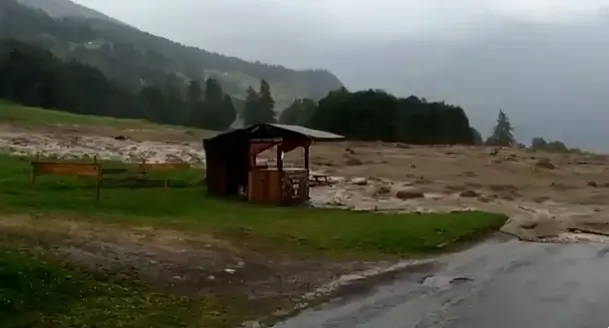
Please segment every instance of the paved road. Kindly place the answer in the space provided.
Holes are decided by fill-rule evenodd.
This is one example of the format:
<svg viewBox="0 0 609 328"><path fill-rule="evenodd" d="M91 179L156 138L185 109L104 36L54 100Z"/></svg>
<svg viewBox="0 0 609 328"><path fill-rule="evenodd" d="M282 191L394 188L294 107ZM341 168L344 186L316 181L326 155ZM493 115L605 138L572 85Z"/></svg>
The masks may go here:
<svg viewBox="0 0 609 328"><path fill-rule="evenodd" d="M276 328L462 328L588 328L609 327L609 245L589 243L565 244L548 244L526 243L513 240L493 240L460 253L445 257L440 260L441 265L432 272L411 273L391 283L378 287L367 295L327 305L320 309L303 312L300 316L276 326Z"/></svg>

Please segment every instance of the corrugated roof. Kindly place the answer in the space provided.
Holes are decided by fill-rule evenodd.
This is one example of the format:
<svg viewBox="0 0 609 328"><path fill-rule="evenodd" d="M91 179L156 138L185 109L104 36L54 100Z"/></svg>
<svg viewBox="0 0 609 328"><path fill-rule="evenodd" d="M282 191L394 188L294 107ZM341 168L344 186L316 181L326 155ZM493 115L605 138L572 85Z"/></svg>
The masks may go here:
<svg viewBox="0 0 609 328"><path fill-rule="evenodd" d="M213 139L234 133L240 131L255 131L257 127L265 125L284 130L304 135L315 140L321 141L326 140L337 140L344 139L343 136L328 132L324 131L317 130L295 125L275 124L260 124L239 129L229 129L218 133L214 135L209 137L208 139Z"/></svg>
<svg viewBox="0 0 609 328"><path fill-rule="evenodd" d="M267 124L278 128L282 129L305 135L316 140L329 140L344 139L344 136L339 135L332 133L324 131L312 129L300 126L295 125L275 124Z"/></svg>

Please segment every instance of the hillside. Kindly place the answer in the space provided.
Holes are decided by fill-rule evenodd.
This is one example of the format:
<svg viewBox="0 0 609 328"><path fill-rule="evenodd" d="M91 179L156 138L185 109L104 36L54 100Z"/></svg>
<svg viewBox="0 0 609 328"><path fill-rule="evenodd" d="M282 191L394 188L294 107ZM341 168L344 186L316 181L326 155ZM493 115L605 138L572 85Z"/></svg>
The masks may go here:
<svg viewBox="0 0 609 328"><path fill-rule="evenodd" d="M0 38L12 38L35 43L53 51L55 55L68 60L73 59L99 68L111 78L138 88L145 84L164 84L171 76L177 76L185 82L190 79L202 80L208 77L214 77L220 80L224 89L230 94L238 98L244 96L246 90L250 85L256 87L261 79L265 79L271 84L279 108L288 104L293 98L304 97L319 99L323 97L330 91L341 87L342 83L333 75L327 71L319 70L296 71L282 67L250 62L183 45L167 40L119 23L112 19L67 0L44 1L40 0L20 0L25 6L12 0L0 1ZM44 10L47 14L35 9L30 6Z"/></svg>
<svg viewBox="0 0 609 328"><path fill-rule="evenodd" d="M123 24L123 23L104 14L73 2L69 0L16 0L20 3L35 8L41 9L49 15L56 18L69 17L77 17L89 19L99 19L111 22Z"/></svg>

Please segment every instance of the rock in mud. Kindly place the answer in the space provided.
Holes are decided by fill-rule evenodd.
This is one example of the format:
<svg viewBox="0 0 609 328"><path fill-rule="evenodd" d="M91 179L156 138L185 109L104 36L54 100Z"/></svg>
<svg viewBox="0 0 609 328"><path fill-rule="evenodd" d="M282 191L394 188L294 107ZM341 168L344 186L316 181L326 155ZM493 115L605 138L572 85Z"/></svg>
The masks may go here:
<svg viewBox="0 0 609 328"><path fill-rule="evenodd" d="M375 191L374 192L374 196L381 196L390 194L392 190L391 189L389 186L380 185L382 186L377 186Z"/></svg>
<svg viewBox="0 0 609 328"><path fill-rule="evenodd" d="M551 170L556 169L556 166L552 163L550 159L546 158L540 158L536 163L536 167L538 168L547 169Z"/></svg>
<svg viewBox="0 0 609 328"><path fill-rule="evenodd" d="M424 198L425 196L423 192L416 190L401 190L396 193L396 198L403 200L416 199Z"/></svg>
<svg viewBox="0 0 609 328"><path fill-rule="evenodd" d="M520 226L521 228L529 230L531 229L535 229L538 225L538 223L533 221L527 221L520 224Z"/></svg>
<svg viewBox="0 0 609 328"><path fill-rule="evenodd" d="M460 193L461 198L462 197L467 198L475 198L480 196L480 193L477 192L473 190L466 190Z"/></svg>
<svg viewBox="0 0 609 328"><path fill-rule="evenodd" d="M368 179L364 178L353 178L351 181L352 184L354 185L363 186L368 185Z"/></svg>
<svg viewBox="0 0 609 328"><path fill-rule="evenodd" d="M363 165L363 162L359 159L354 157L350 157L345 161L346 165L353 166L358 166Z"/></svg>

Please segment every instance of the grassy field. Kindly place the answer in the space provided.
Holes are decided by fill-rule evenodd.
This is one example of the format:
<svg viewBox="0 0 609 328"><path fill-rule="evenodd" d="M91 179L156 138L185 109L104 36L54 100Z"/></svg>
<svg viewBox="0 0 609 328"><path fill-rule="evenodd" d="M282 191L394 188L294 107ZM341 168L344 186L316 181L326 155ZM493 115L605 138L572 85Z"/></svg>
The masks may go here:
<svg viewBox="0 0 609 328"><path fill-rule="evenodd" d="M34 125L68 125L108 127L119 129L126 129L130 128L158 130L179 129L187 130L186 127L181 127L159 124L139 119L128 119L77 114L47 109L24 106L7 102L0 100L0 122ZM188 128L190 130L194 132L199 130Z"/></svg>
<svg viewBox="0 0 609 328"><path fill-rule="evenodd" d="M420 214L383 214L330 210L257 206L251 204L207 198L201 184L166 190L155 188L138 189L124 188L108 188L101 190L101 202L96 202L92 182L73 178L47 176L39 178L36 186L29 183L30 170L28 158L0 156L0 208L6 212L53 216L77 214L85 218L94 218L116 222L140 224L153 224L181 229L200 229L220 236L238 241L246 240L260 246L283 247L306 251L357 252L401 255L437 251L441 245L446 246L498 228L505 222L505 216L485 213ZM203 172L193 170L174 177L174 183L185 182L191 183L202 180Z"/></svg>
<svg viewBox="0 0 609 328"><path fill-rule="evenodd" d="M119 227L123 225L141 225L163 227L194 233L199 232L230 241L237 245L247 242L247 247L261 252L278 250L290 256L351 257L419 256L447 250L485 235L501 226L506 218L501 215L479 213L437 214L433 215L356 213L348 211L268 207L208 198L201 184L202 172L195 170L169 176L178 188L129 188L109 187L102 190L100 203L95 201L94 182L85 179L45 176L38 178L36 186L30 183L30 159L0 155L0 211L7 215L30 215L40 220L66 217L73 220L111 223ZM0 324L1 328L44 327L229 327L258 315L250 313L253 304L238 305L235 299L224 299L222 294L208 294L193 298L176 296L141 284L138 279L118 279L115 273L82 271L64 263L52 253L11 240L6 233L0 242Z"/></svg>
<svg viewBox="0 0 609 328"><path fill-rule="evenodd" d="M30 107L26 107L21 105L0 101L0 121L39 124L68 124L91 125L147 125L153 124L142 120L113 118L88 115L82 115L46 109Z"/></svg>

